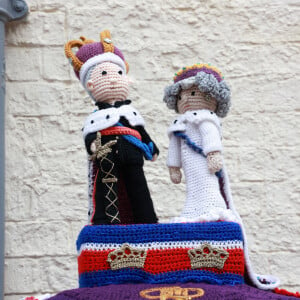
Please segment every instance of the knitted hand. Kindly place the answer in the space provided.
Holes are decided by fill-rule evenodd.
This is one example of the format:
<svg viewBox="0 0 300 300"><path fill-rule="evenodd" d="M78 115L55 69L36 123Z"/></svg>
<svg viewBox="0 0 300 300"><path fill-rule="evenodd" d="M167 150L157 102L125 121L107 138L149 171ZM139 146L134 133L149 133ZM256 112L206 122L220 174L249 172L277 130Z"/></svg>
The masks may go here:
<svg viewBox="0 0 300 300"><path fill-rule="evenodd" d="M181 182L182 176L181 172L179 167L169 167L169 172L171 181L175 184L179 184Z"/></svg>
<svg viewBox="0 0 300 300"><path fill-rule="evenodd" d="M112 140L103 145L102 146L101 137L101 133L99 132L97 132L97 137L95 141L93 141L90 147L91 152L93 152L93 153L90 158L92 160L100 159L100 158L105 156L112 151L112 146L117 143L117 140Z"/></svg>
<svg viewBox="0 0 300 300"><path fill-rule="evenodd" d="M152 162L156 161L158 156L158 154L154 154L152 160Z"/></svg>
<svg viewBox="0 0 300 300"><path fill-rule="evenodd" d="M211 152L207 154L207 159L208 167L209 171L213 174L221 170L223 165L222 155L221 152L217 151L213 152Z"/></svg>

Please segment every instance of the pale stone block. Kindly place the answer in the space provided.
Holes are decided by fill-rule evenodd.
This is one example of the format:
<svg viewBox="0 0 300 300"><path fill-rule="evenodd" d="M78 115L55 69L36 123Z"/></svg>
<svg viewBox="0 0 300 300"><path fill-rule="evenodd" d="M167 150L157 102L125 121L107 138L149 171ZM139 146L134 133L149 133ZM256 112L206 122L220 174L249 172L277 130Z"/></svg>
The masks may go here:
<svg viewBox="0 0 300 300"><path fill-rule="evenodd" d="M70 93L69 88L60 83L54 84L37 82L23 83L11 82L7 82L6 86L7 90L6 96L7 102L7 114L13 114L19 116L25 116L36 117L54 115L58 116L63 114L67 108L65 102L65 100Z"/></svg>
<svg viewBox="0 0 300 300"><path fill-rule="evenodd" d="M42 76L45 80L62 81L66 81L70 80L70 75L72 67L71 66L69 62L64 53L64 49L61 44L59 47L51 47L43 48L42 55ZM51 84L53 83L48 83Z"/></svg>
<svg viewBox="0 0 300 300"><path fill-rule="evenodd" d="M12 222L6 222L6 235L5 252L7 257L37 256L58 255L75 255L75 241L70 239L70 225L65 221L44 221L40 219L39 221L25 221L16 223Z"/></svg>
<svg viewBox="0 0 300 300"><path fill-rule="evenodd" d="M50 151L44 154L44 159L40 162L41 172L41 181L47 182L47 184L54 184L52 185L61 184L70 185L77 184L85 184L87 180L86 175L87 170L86 159L82 154L77 151ZM83 162L79 165L78 162Z"/></svg>
<svg viewBox="0 0 300 300"><path fill-rule="evenodd" d="M41 48L25 48L23 47L21 52L19 47L6 47L6 73L8 80L13 81L37 81L40 77L42 61L41 60ZM16 68L19 70L16 73Z"/></svg>
<svg viewBox="0 0 300 300"><path fill-rule="evenodd" d="M47 191L38 197L34 197L31 203L31 213L33 216L35 218L47 220L63 220L67 221L82 220L86 220L88 211L88 202L87 197L88 193L87 189L87 185L78 184L74 185L61 185L60 186L58 182L56 185L47 185Z"/></svg>
<svg viewBox="0 0 300 300"><path fill-rule="evenodd" d="M46 13L38 11L32 11L28 17L24 20L22 20L22 25L18 24L12 24L8 26L7 33L7 41L8 45L41 45L45 46L52 45L57 45L62 46L65 42L65 13L61 12Z"/></svg>
<svg viewBox="0 0 300 300"><path fill-rule="evenodd" d="M32 216L32 204L39 201L40 193L42 193L38 190L36 185L32 179L26 185L25 181L18 177L12 180L10 180L6 183L5 206L6 221L26 220L31 220Z"/></svg>
<svg viewBox="0 0 300 300"><path fill-rule="evenodd" d="M78 282L76 260L76 256L63 256L59 257L27 258L7 258L5 262L5 271L7 275L5 277L5 294L11 294L15 293L20 295L27 294L31 295L44 293L57 293L61 291L78 287Z"/></svg>

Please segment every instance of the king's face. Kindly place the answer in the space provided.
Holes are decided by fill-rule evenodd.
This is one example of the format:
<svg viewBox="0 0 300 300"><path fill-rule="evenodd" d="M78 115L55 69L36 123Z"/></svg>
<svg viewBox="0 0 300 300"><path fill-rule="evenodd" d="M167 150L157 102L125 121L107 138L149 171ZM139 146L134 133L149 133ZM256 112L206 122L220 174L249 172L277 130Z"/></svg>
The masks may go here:
<svg viewBox="0 0 300 300"><path fill-rule="evenodd" d="M121 67L113 63L108 62L104 62L95 66L89 75L88 80L86 84L86 88L90 91L93 97L96 102L105 102L112 103L116 101L124 100L127 98L129 89L129 82L125 72Z"/></svg>

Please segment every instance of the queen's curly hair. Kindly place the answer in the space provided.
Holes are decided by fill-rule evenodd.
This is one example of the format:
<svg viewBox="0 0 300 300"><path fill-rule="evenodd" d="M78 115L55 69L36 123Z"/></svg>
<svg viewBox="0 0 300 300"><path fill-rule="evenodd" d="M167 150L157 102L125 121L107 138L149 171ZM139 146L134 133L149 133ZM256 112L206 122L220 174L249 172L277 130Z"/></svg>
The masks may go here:
<svg viewBox="0 0 300 300"><path fill-rule="evenodd" d="M220 117L225 117L229 110L231 103L230 99L231 95L230 89L224 80L218 81L216 77L212 74L209 74L203 71L199 71L195 76L186 78L175 83L165 88L163 101L166 103L168 108L173 109L177 112L177 105L178 97L181 91L181 90L190 88L190 87L194 86L198 87L201 92L210 94L214 98L217 100L217 105L216 114Z"/></svg>

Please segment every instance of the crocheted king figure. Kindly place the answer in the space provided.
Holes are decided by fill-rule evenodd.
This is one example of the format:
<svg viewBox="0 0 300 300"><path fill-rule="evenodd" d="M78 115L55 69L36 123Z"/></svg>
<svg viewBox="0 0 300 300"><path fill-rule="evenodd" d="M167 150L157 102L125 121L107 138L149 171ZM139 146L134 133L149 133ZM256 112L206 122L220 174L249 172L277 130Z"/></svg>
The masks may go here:
<svg viewBox="0 0 300 300"><path fill-rule="evenodd" d="M220 121L218 117L225 117L230 107L230 91L221 74L217 69L206 64L198 64L181 69L174 77L174 84L165 88L164 100L169 108L174 110L180 114L173 122L168 131L170 141L169 145L167 165L168 164L171 181L176 184L181 182L181 173L180 168L183 168L186 180L186 184L187 194L184 208L180 216L173 221L182 222L192 222L226 220L234 221L236 218L232 212L227 206L226 201L221 191L221 186L224 182L223 178L225 170L223 165Z"/></svg>
<svg viewBox="0 0 300 300"><path fill-rule="evenodd" d="M143 169L144 158L154 161L159 153L158 149L144 129L144 120L137 110L130 105L131 101L127 99L129 88L129 81L126 75L128 71L128 65L119 49L113 45L109 31L102 31L101 36L101 42L96 42L83 38L68 42L65 46L66 56L71 60L75 73L90 96L94 101L98 109L91 114L85 121L83 129L83 135L89 158L89 220L91 224L150 223L157 223L157 219L144 174ZM75 47L79 49L75 55L71 49Z"/></svg>

